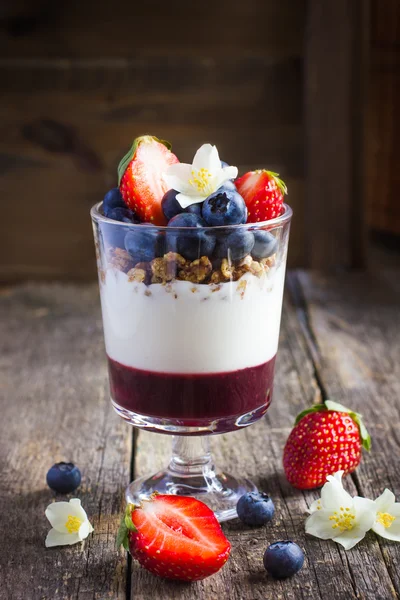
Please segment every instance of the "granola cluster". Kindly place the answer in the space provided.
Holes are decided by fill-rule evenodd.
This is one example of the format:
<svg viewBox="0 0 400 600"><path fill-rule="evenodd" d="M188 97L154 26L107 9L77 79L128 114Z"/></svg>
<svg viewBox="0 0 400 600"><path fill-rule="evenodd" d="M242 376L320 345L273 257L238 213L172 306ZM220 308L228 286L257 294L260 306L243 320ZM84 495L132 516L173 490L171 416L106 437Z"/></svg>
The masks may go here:
<svg viewBox="0 0 400 600"><path fill-rule="evenodd" d="M261 277L265 273L275 264L275 255L256 261L249 255L243 259L234 263L225 258L212 263L209 258L205 256L193 261L189 261L179 254L174 252L169 252L162 257L156 258L149 262L134 263L128 252L119 248L112 248L108 255L108 266L126 272L130 281L144 283L148 285L155 283L167 284L175 280L188 281L195 284L218 284L230 281L238 281L245 273L250 273L257 277Z"/></svg>

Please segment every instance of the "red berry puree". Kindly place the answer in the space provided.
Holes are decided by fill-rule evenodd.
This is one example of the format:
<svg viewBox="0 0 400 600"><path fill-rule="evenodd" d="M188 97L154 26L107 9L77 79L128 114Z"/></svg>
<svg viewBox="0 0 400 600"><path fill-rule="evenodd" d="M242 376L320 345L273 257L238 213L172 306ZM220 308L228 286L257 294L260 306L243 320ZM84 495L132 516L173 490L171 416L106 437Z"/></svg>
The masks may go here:
<svg viewBox="0 0 400 600"><path fill-rule="evenodd" d="M271 401L272 394L275 357L260 365L231 372L200 374L177 374L147 371L128 367L108 358L109 375L112 400L121 407L138 414L167 419L176 419L190 426L200 426L205 422L215 419L239 417L262 407L267 408Z"/></svg>

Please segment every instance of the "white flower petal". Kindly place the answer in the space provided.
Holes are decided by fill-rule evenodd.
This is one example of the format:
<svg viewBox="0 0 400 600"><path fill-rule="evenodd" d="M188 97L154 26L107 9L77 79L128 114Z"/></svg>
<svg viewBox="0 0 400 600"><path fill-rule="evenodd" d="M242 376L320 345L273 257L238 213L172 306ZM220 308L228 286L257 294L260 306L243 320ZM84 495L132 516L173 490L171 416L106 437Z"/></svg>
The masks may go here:
<svg viewBox="0 0 400 600"><path fill-rule="evenodd" d="M87 520L87 514L86 512L81 505L81 500L77 498L75 499L71 499L69 503L73 510L69 513L72 515L76 516L82 520L82 521Z"/></svg>
<svg viewBox="0 0 400 600"><path fill-rule="evenodd" d="M387 487L384 491L375 501L377 507L377 511L382 512L390 512L389 509L390 508L395 504L395 496L392 491L390 491Z"/></svg>
<svg viewBox="0 0 400 600"><path fill-rule="evenodd" d="M333 537L334 541L340 544L347 550L352 548L360 541L365 537L366 531L355 528L352 530L343 532L342 534L334 538Z"/></svg>
<svg viewBox="0 0 400 600"><path fill-rule="evenodd" d="M82 507L80 499L72 499L68 502L61 501L59 502L54 502L47 507L45 514L53 528L62 533L68 533L66 526L69 516L76 517L83 522L87 520L87 515L85 511Z"/></svg>
<svg viewBox="0 0 400 600"><path fill-rule="evenodd" d="M221 169L217 172L212 182L212 186L215 191L220 187L227 181L231 179L236 177L238 171L236 167L226 167L228 168Z"/></svg>
<svg viewBox="0 0 400 600"><path fill-rule="evenodd" d="M193 169L198 170L202 169L206 169L212 173L214 173L221 169L221 164L217 148L209 144L203 144L197 151L194 157L193 162Z"/></svg>
<svg viewBox="0 0 400 600"><path fill-rule="evenodd" d="M323 487L321 491L321 498L322 504L324 509L336 510L339 506L348 507L352 507L352 497L344 489L341 482L337 478L329 476L329 480Z"/></svg>
<svg viewBox="0 0 400 600"><path fill-rule="evenodd" d="M388 512L393 516L397 518L400 517L400 503L396 503L388 507L391 509L386 512ZM382 512L384 511L379 511Z"/></svg>
<svg viewBox="0 0 400 600"><path fill-rule="evenodd" d="M342 479L344 472L343 470L340 470L338 471L332 475L327 476L327 481L331 481L335 480L339 482L343 486Z"/></svg>
<svg viewBox="0 0 400 600"><path fill-rule="evenodd" d="M224 167L222 170L226 179L236 179L238 174L238 170L237 167L233 166L227 166L229 167Z"/></svg>
<svg viewBox="0 0 400 600"><path fill-rule="evenodd" d="M203 202L207 196L194 196L186 195L182 193L178 194L177 194L176 198L180 205L184 209L193 204L200 203L198 202Z"/></svg>
<svg viewBox="0 0 400 600"><path fill-rule="evenodd" d="M331 511L327 511L322 509L313 513L306 519L305 526L305 531L309 534L322 539L332 539L336 532L332 527L332 522L328 518L332 515Z"/></svg>
<svg viewBox="0 0 400 600"><path fill-rule="evenodd" d="M375 521L376 515L376 506L375 502L369 499L357 496L353 498L353 503L356 519L355 518L356 526L362 530L367 531L372 528Z"/></svg>
<svg viewBox="0 0 400 600"><path fill-rule="evenodd" d="M82 540L89 536L90 531L91 532L90 528L91 526L88 520L85 520L81 525L78 532L77 531L80 540Z"/></svg>
<svg viewBox="0 0 400 600"><path fill-rule="evenodd" d="M317 510L318 510L318 506L322 508L321 500L320 499L316 499L318 500L313 501L308 510L308 513L311 514Z"/></svg>
<svg viewBox="0 0 400 600"><path fill-rule="evenodd" d="M48 547L67 545L71 545L77 543L81 541L79 537L78 533L68 534L70 533L62 533L53 528L48 532L45 542L45 546Z"/></svg>
<svg viewBox="0 0 400 600"><path fill-rule="evenodd" d="M176 163L168 167L167 171L163 174L163 178L169 188L188 195L194 195L197 193L197 189L188 182L192 179L192 166L184 163Z"/></svg>
<svg viewBox="0 0 400 600"><path fill-rule="evenodd" d="M69 502L56 502L49 505L46 510L45 514L51 525L55 529L60 532L64 533L68 533L65 524L67 522L69 514L72 514L71 511L73 507L71 507Z"/></svg>
<svg viewBox="0 0 400 600"><path fill-rule="evenodd" d="M382 537L389 540L400 542L400 519L397 517L390 527L385 527L381 523L375 522L373 527L373 531Z"/></svg>

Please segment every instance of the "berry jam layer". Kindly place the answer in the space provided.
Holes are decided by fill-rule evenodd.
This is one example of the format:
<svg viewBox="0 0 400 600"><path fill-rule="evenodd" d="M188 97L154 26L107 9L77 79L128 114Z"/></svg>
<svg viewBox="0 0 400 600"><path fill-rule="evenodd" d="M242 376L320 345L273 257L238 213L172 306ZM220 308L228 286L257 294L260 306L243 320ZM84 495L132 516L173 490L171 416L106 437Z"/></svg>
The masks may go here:
<svg viewBox="0 0 400 600"><path fill-rule="evenodd" d="M110 386L112 399L121 407L134 413L165 419L175 419L189 426L200 426L210 420L225 418L239 417L264 406L268 408L272 395L275 355L271 360L260 365L231 372L203 374L176 374L146 371L125 366L109 358L108 359Z"/></svg>

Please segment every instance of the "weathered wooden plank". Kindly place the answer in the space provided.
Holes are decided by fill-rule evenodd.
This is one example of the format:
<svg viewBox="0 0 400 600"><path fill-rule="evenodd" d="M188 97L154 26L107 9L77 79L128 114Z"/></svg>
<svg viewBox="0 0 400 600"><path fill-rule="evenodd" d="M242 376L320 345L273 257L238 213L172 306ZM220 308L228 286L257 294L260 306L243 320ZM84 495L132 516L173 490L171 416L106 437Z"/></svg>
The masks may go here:
<svg viewBox="0 0 400 600"><path fill-rule="evenodd" d="M364 189L364 91L367 61L368 37L368 0L338 0L328 3L317 0L309 0L308 5L306 31L305 74L305 146L307 186L305 200L307 230L312 233L307 238L308 268L333 268L339 266L363 266L365 259Z"/></svg>
<svg viewBox="0 0 400 600"><path fill-rule="evenodd" d="M368 224L372 230L400 235L400 211L397 199L397 192L400 182L398 166L400 158L400 121L399 116L400 94L400 4L395 0L387 0L383 2L372 0L371 5L371 57L368 110L367 117L366 179L368 184L366 188L367 212Z"/></svg>
<svg viewBox="0 0 400 600"><path fill-rule="evenodd" d="M176 0L168 6L161 0L154 0L133 5L129 0L119 0L118 9L110 2L77 2L73 10L62 3L52 3L42 0L3 0L1 9L0 56L49 58L53 57L82 58L147 56L164 54L173 55L221 56L238 56L264 52L274 56L300 54L302 45L302 24L304 17L304 2L296 0L282 0L278 3L259 0L249 0L245 2L230 2L229 7L223 2L207 1L200 4Z"/></svg>
<svg viewBox="0 0 400 600"><path fill-rule="evenodd" d="M316 496L315 492L301 493L290 486L284 476L281 462L283 446L297 413L311 402L320 398L321 391L316 380L306 335L295 306L287 300L284 311L276 379L276 389L273 404L265 419L241 432L215 437L213 443L217 464L225 470L240 473L253 478L260 487L270 493L276 504L276 517L272 525L262 529L248 529L236 521L224 525L224 529L232 544L232 555L224 569L213 577L192 585L169 583L152 576L133 563L131 598L145 600L148 596L146 590L151 589L152 599L227 598L234 600L255 599L328 599L349 600L355 598L387 600L396 596L377 542L373 538L361 543L355 550L348 553L332 542L324 542L304 535L305 510ZM275 540L292 538L305 549L307 559L301 572L294 578L280 582L271 580L263 570L262 557L265 548ZM154 471L165 464L169 442L164 436L140 432L138 436L135 470L137 476ZM346 484L352 493L356 494L356 487L350 477Z"/></svg>
<svg viewBox="0 0 400 600"><path fill-rule="evenodd" d="M310 332L315 341L314 352L316 366L327 395L363 414L373 439L371 454L365 455L354 479L361 494L373 498L379 496L387 486L400 498L400 482L397 459L400 449L400 440L397 427L400 417L400 310L400 288L389 281L389 277L398 282L400 275L400 269L382 270L377 268L373 274L348 273L333 277L301 272L299 279L305 300L304 308ZM394 586L388 592L388 598L400 594L400 575L395 566L399 564L400 558L399 545L378 538L379 546L389 571Z"/></svg>
<svg viewBox="0 0 400 600"><path fill-rule="evenodd" d="M124 600L126 596L126 557L115 549L115 536L123 500L123 488L130 476L131 431L113 414L107 392L107 383L97 286L86 287L26 285L11 289L3 289L1 296L2 325L0 339L1 357L0 481L0 529L2 533L0 552L0 599L5 600L104 600L108 598ZM82 470L82 484L76 493L96 530L83 544L69 547L45 549L44 542L49 526L43 511L56 495L46 486L46 473L52 464L61 460L74 461Z"/></svg>
<svg viewBox="0 0 400 600"><path fill-rule="evenodd" d="M118 68L91 68L63 63L55 69L58 79L50 67L13 71L13 76L23 87L18 91L4 93L0 142L1 193L7 216L0 222L0 281L60 278L82 280L95 277L94 256L89 211L90 206L102 198L106 190L116 184L116 167L135 136L149 132L172 141L176 152L182 161L191 161L195 150L203 143L209 141L216 144L223 158L238 166L243 173L250 168L267 166L280 173L289 186L291 203L296 213L297 225L293 232L290 256L291 264L301 264L304 245L302 223L303 192L301 115L298 100L301 86L300 65L298 61L269 62L265 59L245 59L204 63L200 61L180 60L129 61ZM246 88L246 94L237 94L238 77ZM31 78L35 80L37 92L31 93ZM12 230L6 223L19 223Z"/></svg>

